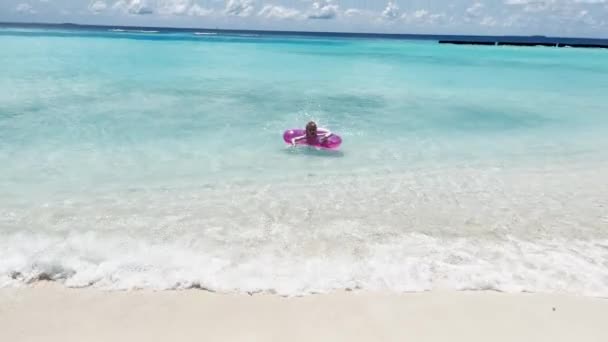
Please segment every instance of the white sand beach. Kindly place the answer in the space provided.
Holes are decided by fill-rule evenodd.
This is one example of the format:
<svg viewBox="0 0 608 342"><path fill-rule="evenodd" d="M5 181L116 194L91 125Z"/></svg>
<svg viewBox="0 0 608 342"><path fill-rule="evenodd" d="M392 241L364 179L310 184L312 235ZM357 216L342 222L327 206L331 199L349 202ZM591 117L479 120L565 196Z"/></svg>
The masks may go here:
<svg viewBox="0 0 608 342"><path fill-rule="evenodd" d="M608 341L608 300L595 298L560 295L526 294L509 294L493 292L435 292L396 294L344 292L290 298L263 294L248 295L216 294L201 290L169 291L138 291L112 292L95 289L71 289L52 283L29 287L0 290L0 341L22 342L33 341L59 342L82 341L350 341Z"/></svg>

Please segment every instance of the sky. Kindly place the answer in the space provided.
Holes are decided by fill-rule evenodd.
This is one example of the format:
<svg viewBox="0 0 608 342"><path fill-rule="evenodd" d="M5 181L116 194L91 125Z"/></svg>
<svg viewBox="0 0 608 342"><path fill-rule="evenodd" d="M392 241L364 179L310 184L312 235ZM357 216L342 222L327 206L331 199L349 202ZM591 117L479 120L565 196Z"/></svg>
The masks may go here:
<svg viewBox="0 0 608 342"><path fill-rule="evenodd" d="M201 28L330 31L400 33L463 34L513 34L608 38L608 0L362 0L0 0L0 21L17 22L35 22L146 26L192 27Z"/></svg>

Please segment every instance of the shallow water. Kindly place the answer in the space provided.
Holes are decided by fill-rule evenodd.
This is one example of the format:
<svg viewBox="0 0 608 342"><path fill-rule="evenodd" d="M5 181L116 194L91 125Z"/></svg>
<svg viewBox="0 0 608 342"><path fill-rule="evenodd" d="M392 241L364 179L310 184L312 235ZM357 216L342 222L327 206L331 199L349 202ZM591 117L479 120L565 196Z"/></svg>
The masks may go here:
<svg viewBox="0 0 608 342"><path fill-rule="evenodd" d="M420 41L287 37L242 37L177 33L151 40L152 33L29 30L27 35L6 28L0 32L0 235L0 285L15 286L48 277L71 286L162 289L199 287L220 291L267 291L290 295L350 288L417 291L437 288L553 292L608 296L608 115L605 96L608 92L608 52L604 50L452 46ZM311 118L342 136L344 142L339 152L287 148L281 138L284 129L303 126Z"/></svg>

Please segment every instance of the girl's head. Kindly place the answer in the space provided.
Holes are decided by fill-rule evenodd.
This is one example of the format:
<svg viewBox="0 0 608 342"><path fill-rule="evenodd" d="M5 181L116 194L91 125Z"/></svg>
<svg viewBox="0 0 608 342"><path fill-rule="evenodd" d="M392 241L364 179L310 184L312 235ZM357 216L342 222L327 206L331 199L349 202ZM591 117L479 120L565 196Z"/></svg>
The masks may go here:
<svg viewBox="0 0 608 342"><path fill-rule="evenodd" d="M317 130L317 126L315 122L314 121L310 121L306 126L306 132L307 136L311 137L315 136L316 138Z"/></svg>

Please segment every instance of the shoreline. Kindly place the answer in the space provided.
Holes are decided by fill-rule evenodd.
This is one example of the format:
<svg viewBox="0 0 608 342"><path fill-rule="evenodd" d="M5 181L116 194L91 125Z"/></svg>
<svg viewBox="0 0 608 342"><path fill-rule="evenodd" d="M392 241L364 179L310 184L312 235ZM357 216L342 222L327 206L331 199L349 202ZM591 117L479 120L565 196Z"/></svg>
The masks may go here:
<svg viewBox="0 0 608 342"><path fill-rule="evenodd" d="M72 289L57 284L44 282L32 286L0 289L0 341L202 341L402 341L408 339L419 341L608 341L608 330L605 326L605 318L608 314L608 300L604 299L556 294L512 294L484 291L436 291L400 294L360 292L339 292L298 297L284 297L268 294L219 294L201 290L161 291L140 290L134 291L107 291L90 288Z"/></svg>

